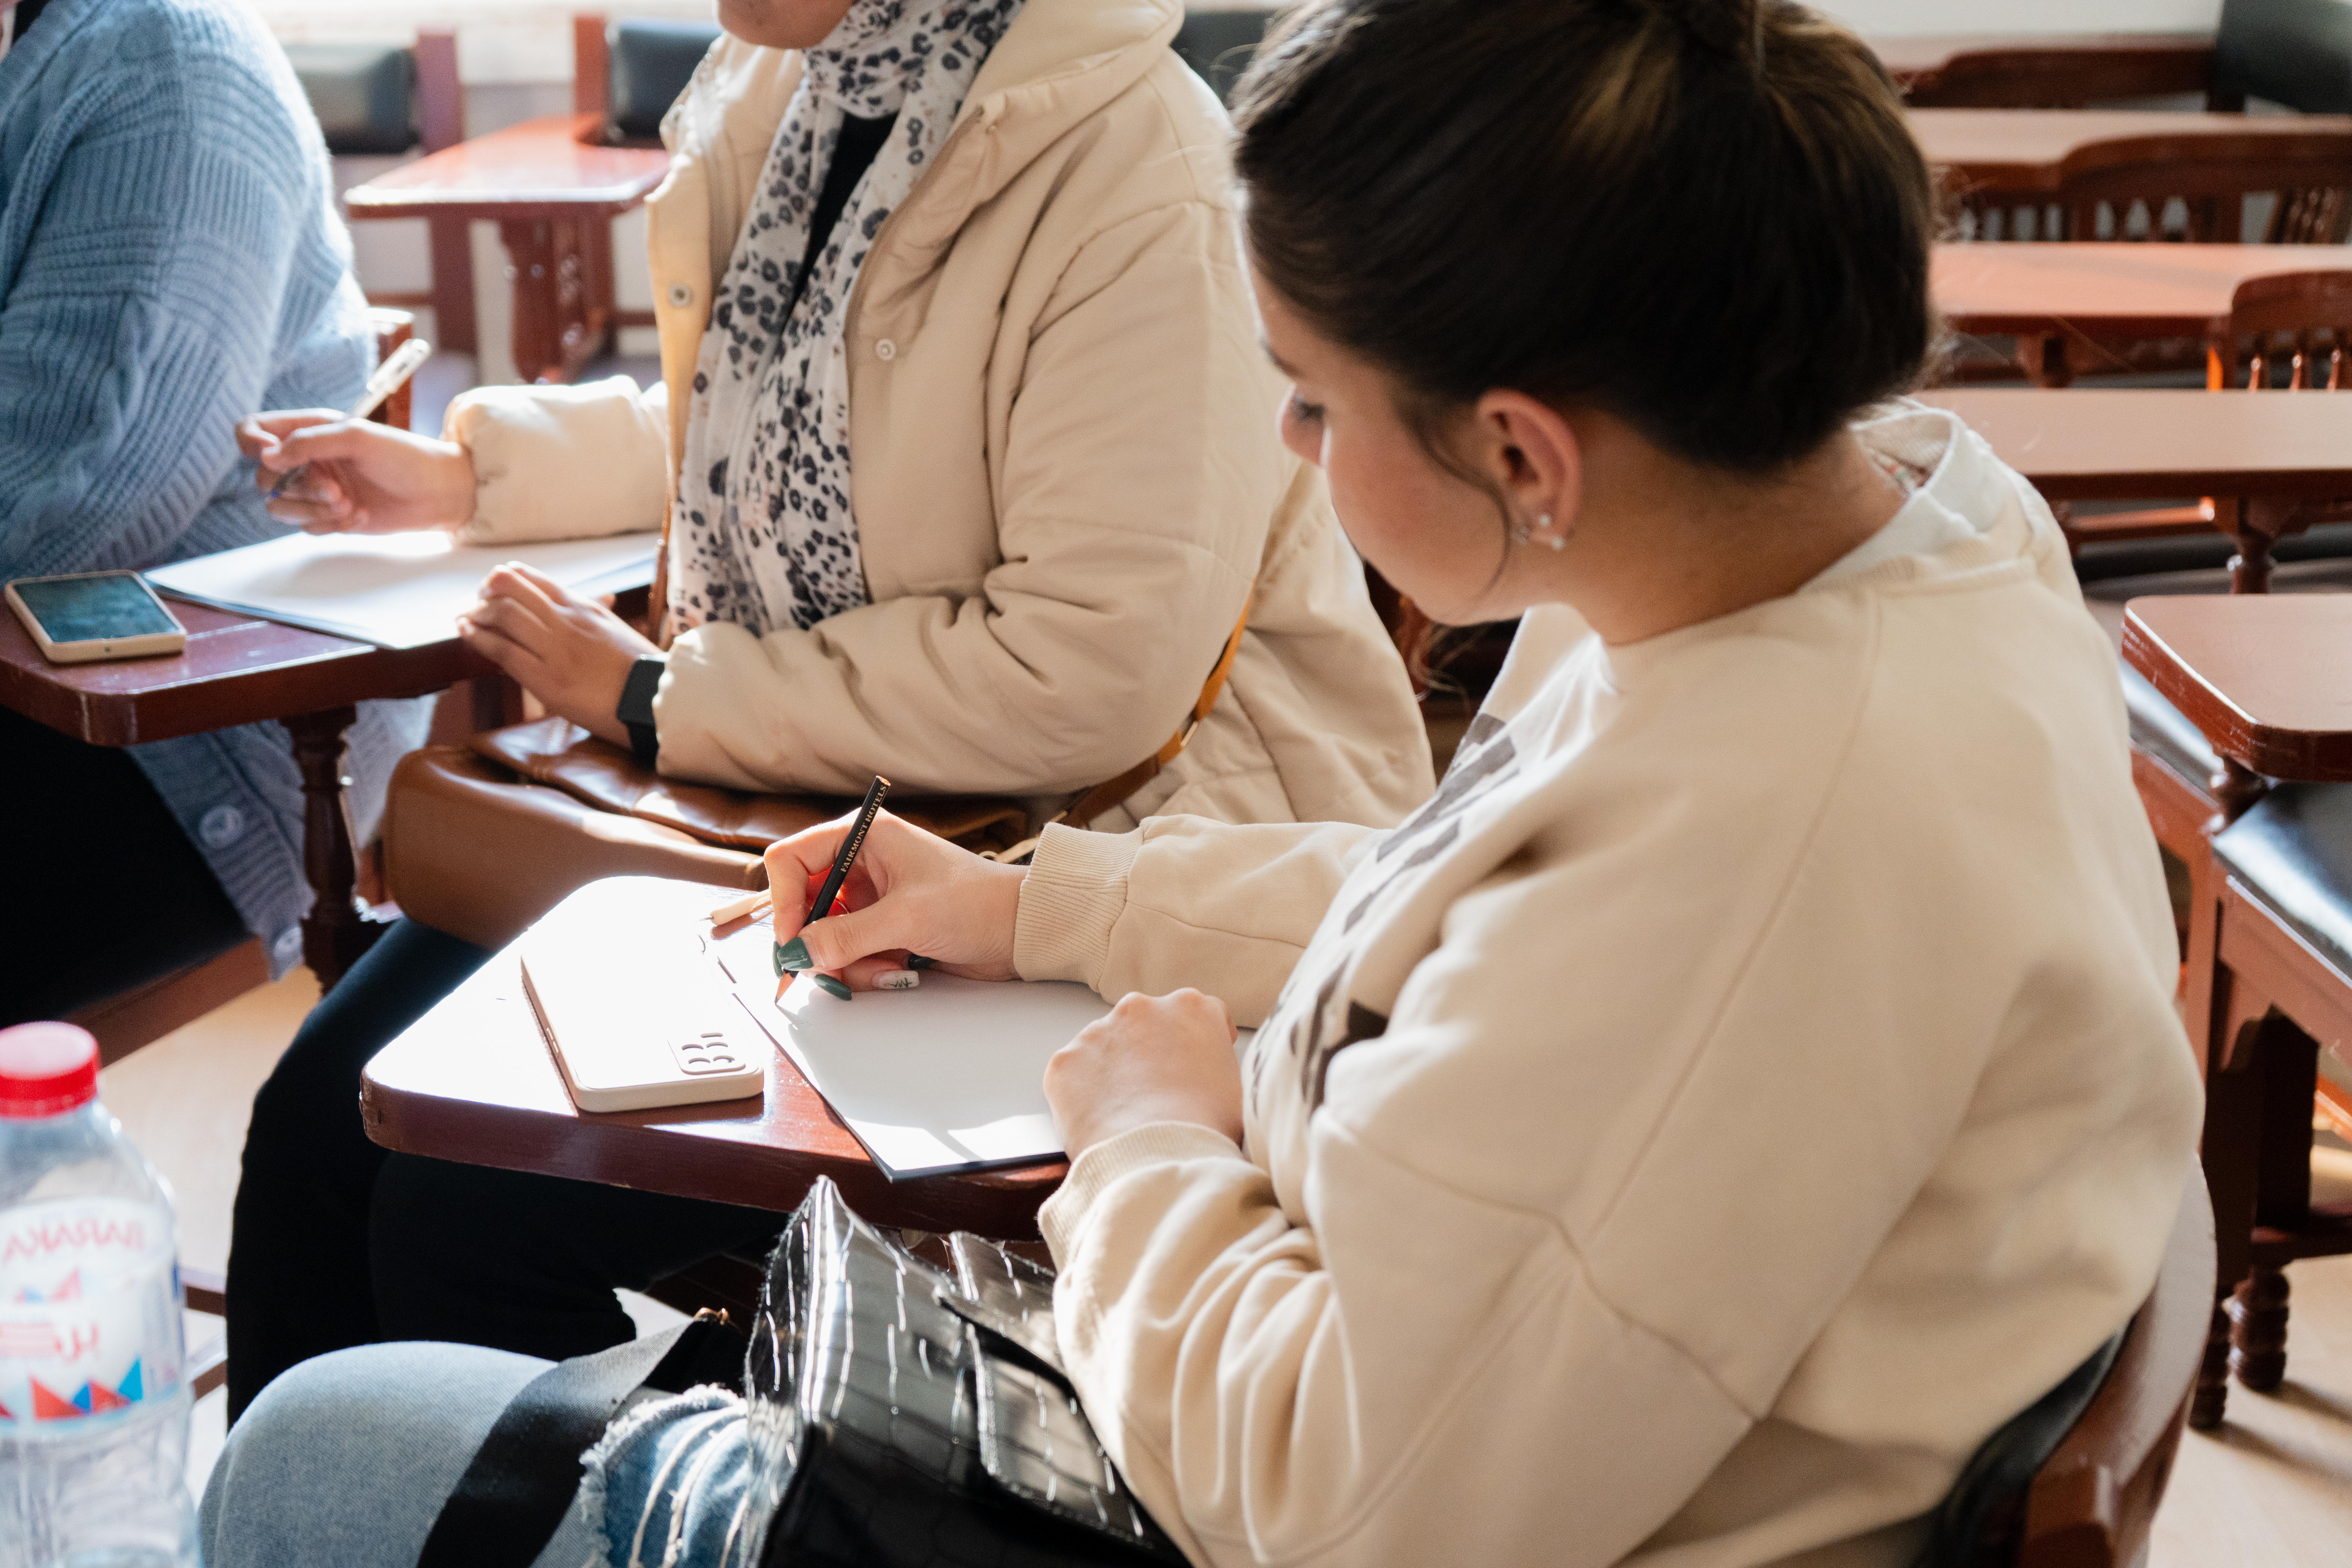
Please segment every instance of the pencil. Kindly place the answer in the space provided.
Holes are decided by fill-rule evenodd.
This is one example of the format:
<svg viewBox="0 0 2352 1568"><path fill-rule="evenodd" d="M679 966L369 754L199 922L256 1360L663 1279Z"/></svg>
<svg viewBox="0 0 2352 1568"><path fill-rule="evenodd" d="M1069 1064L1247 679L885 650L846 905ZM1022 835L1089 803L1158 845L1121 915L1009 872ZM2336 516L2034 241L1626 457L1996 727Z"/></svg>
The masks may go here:
<svg viewBox="0 0 2352 1568"><path fill-rule="evenodd" d="M888 780L877 773L870 784L849 832L836 854L826 877L810 908L812 911L830 911L890 786ZM775 963L780 977L776 995L780 1000L794 973L784 967L784 949L781 943L775 945ZM839 994L847 1000L845 986Z"/></svg>
<svg viewBox="0 0 2352 1568"><path fill-rule="evenodd" d="M361 395L345 417L349 419L362 419L371 415L413 376L433 351L426 340L412 338L399 348L371 376ZM283 473L265 497L266 501L278 499L283 489L307 471L308 463Z"/></svg>

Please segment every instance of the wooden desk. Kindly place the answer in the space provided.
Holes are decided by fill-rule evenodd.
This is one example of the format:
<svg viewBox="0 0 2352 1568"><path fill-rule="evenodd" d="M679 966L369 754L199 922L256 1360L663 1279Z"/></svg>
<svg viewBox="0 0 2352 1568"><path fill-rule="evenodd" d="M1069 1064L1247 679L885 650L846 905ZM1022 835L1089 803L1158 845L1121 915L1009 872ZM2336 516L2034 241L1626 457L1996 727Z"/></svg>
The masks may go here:
<svg viewBox="0 0 2352 1568"><path fill-rule="evenodd" d="M303 922L305 961L326 987L371 945L376 931L355 902L356 863L343 798L345 737L359 701L425 695L473 677L497 674L496 667L466 650L455 637L417 648L393 650L175 599L172 607L190 634L184 653L168 658L61 666L46 661L15 616L0 616L0 704L69 736L97 746L125 746L275 719L287 726L305 793L305 868L317 899ZM641 588L619 601L624 614L642 611Z"/></svg>
<svg viewBox="0 0 2352 1568"><path fill-rule="evenodd" d="M436 152L350 190L344 201L353 221L393 218L481 219L498 222L512 266L514 353L519 374L537 382L566 382L604 342L620 316L614 305L610 242L610 220L641 204L667 174L668 153L663 150L598 145L601 123L594 115L571 114L540 118Z"/></svg>
<svg viewBox="0 0 2352 1568"><path fill-rule="evenodd" d="M495 669L451 640L414 650L387 650L229 611L174 600L173 608L189 632L186 650L175 657L73 665L49 664L14 616L0 618L0 703L67 735L100 746L124 746L269 720L286 724L305 791L305 866L317 899L303 922L305 961L327 986L363 952L374 935L354 901L355 856L342 796L345 735L360 700L422 695Z"/></svg>
<svg viewBox="0 0 2352 1568"><path fill-rule="evenodd" d="M1921 109L1910 110L1906 117L1929 165L1944 170L1946 180L1970 193L2057 194L2071 165L2080 167L2084 150L2100 143L2129 143L2132 156L2165 160L2193 156L2196 140L2219 136L2259 138L2281 158L2299 157L2352 132L2352 116L2289 115L2252 117L2231 113L2116 110Z"/></svg>
<svg viewBox="0 0 2352 1568"><path fill-rule="evenodd" d="M1923 401L1958 414L2052 500L2126 500L2204 495L2292 501L2329 501L2352 498L2352 396L2309 394L2244 395L2192 390L1947 389L1925 395Z"/></svg>
<svg viewBox="0 0 2352 1568"><path fill-rule="evenodd" d="M1870 40L1872 48L1910 100L1923 106L1956 108L2026 107L2073 109L2095 100L2209 92L2215 41L2212 34L2118 33L2074 35L1954 35Z"/></svg>
<svg viewBox="0 0 2352 1568"><path fill-rule="evenodd" d="M2216 751L2258 775L2321 783L2352 783L2352 595L2315 594L2249 596L2154 596L2131 600L2126 611L2123 657L2203 732Z"/></svg>
<svg viewBox="0 0 2352 1568"><path fill-rule="evenodd" d="M2228 244L1971 242L1937 245L1931 259L1932 297L1948 323L1958 332L1983 335L2049 335L2087 342L2164 337L2203 337L2226 329L2236 287L2252 278L2305 270L2352 269L2352 246L2256 246Z"/></svg>
<svg viewBox="0 0 2352 1568"><path fill-rule="evenodd" d="M583 1114L572 1105L521 984L520 962L510 947L388 1045L364 1069L360 1107L371 1140L398 1152L785 1211L794 1208L818 1174L833 1178L856 1212L874 1223L939 1231L961 1228L1006 1239L1035 1237L1035 1210L1058 1184L1067 1167L1060 1162L1001 1173L888 1182L782 1051L770 1049L762 1099L646 1111ZM722 893L682 883L682 908L707 910Z"/></svg>

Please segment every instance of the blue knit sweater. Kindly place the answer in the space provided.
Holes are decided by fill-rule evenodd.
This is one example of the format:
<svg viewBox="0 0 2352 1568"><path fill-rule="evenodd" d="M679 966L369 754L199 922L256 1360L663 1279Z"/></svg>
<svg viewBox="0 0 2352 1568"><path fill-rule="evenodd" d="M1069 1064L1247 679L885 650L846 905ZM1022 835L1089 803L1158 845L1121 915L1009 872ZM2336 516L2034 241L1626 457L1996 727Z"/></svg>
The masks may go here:
<svg viewBox="0 0 2352 1568"><path fill-rule="evenodd" d="M238 0L55 0L0 63L0 578L118 567L142 568L278 536L234 446L235 421L258 409L348 405L362 387L374 353L318 128L281 49ZM301 868L302 794L283 729L266 723L130 749L280 972L300 957L298 921L311 900ZM422 741L426 709L415 701L366 705L351 735L355 829L372 834L392 762Z"/></svg>

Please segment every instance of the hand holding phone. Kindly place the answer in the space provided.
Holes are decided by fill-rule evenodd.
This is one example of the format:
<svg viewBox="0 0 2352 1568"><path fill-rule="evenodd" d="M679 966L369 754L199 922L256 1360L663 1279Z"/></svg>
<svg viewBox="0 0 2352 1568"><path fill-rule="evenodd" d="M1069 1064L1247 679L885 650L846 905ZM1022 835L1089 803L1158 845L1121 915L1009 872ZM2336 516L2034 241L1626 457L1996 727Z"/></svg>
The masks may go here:
<svg viewBox="0 0 2352 1568"><path fill-rule="evenodd" d="M185 649L186 631L142 577L133 571L110 571L12 580L5 588L6 601L47 658L55 663L76 663L178 654Z"/></svg>

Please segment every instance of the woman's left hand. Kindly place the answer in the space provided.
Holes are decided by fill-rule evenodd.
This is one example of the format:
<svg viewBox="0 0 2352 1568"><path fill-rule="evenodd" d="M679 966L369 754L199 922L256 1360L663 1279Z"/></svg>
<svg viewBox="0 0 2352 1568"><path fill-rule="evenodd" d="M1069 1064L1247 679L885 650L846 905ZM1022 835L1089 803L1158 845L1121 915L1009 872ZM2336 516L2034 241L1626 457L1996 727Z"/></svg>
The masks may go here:
<svg viewBox="0 0 2352 1568"><path fill-rule="evenodd" d="M482 601L457 620L459 635L468 647L488 658L551 711L616 744L627 746L631 739L614 713L635 659L658 655L661 650L598 601L577 598L543 573L517 563L496 568L481 586Z"/></svg>
<svg viewBox="0 0 2352 1568"><path fill-rule="evenodd" d="M1044 1079L1046 1096L1068 1157L1075 1162L1087 1149L1137 1127L1161 1121L1192 1122L1240 1142L1243 1135L1242 1084L1234 1044L1238 1035L1222 1001L1188 987L1160 997L1130 993L1051 1058Z"/></svg>

